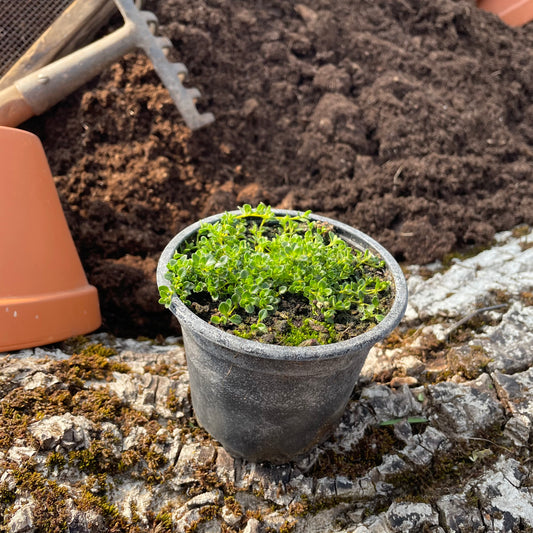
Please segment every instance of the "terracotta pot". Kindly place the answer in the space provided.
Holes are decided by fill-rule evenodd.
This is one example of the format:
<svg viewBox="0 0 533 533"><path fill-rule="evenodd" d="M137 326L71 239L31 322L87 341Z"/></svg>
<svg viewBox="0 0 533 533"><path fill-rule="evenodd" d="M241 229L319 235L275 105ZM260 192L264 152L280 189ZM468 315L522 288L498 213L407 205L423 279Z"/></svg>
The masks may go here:
<svg viewBox="0 0 533 533"><path fill-rule="evenodd" d="M88 283L63 213L59 199L42 145L36 136L26 131L0 126L0 181L2 190L0 204L0 352L44 345L98 329L101 323L97 291Z"/></svg>
<svg viewBox="0 0 533 533"><path fill-rule="evenodd" d="M333 220L311 214L312 219L332 224L336 234L358 249L368 249L383 259L393 278L394 302L389 312L381 322L367 332L348 340L331 344L305 347L272 345L244 339L226 332L200 319L177 296L172 299L170 310L178 319L181 326L190 379L192 404L198 422L234 456L256 462L267 461L277 464L284 463L303 455L330 435L342 415L370 348L389 334L401 320L407 303L407 291L405 279L399 266L391 255L380 245L362 232ZM188 227L171 240L161 255L157 270L157 285L171 285L165 277L168 263L181 243L193 237L203 223L214 223L221 215L215 215ZM274 210L276 214L297 214L290 211Z"/></svg>
<svg viewBox="0 0 533 533"><path fill-rule="evenodd" d="M479 8L497 15L507 24L511 26L521 26L533 20L533 0L478 0L477 4Z"/></svg>

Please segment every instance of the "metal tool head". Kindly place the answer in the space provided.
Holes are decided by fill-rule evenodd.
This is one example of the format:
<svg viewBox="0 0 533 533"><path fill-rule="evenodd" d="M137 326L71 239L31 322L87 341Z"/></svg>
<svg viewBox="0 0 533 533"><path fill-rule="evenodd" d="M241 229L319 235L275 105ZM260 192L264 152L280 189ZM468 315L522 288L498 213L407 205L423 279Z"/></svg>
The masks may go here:
<svg viewBox="0 0 533 533"><path fill-rule="evenodd" d="M194 130L213 122L214 116L210 113L199 113L196 108L195 99L201 95L196 88L185 88L181 83L188 69L181 63L173 63L167 60L164 50L172 48L171 40L153 35L157 25L157 17L152 13L139 10L132 0L113 0L124 18L124 25L111 33L81 48L35 70L36 65L33 61L34 54L30 54L31 63L25 63L14 73L15 65L6 76L0 80L0 125L16 126L34 115L41 114L102 71L107 66L121 58L125 54L139 48L145 52L188 126ZM65 12L71 12L75 9L87 8L88 3L79 4L82 0L77 0ZM4 89L1 84L10 74L15 79ZM107 2L107 0L83 0L83 2L91 2L91 12L94 13L94 2ZM35 45L44 44L46 49L46 39L40 38ZM30 71L21 77L17 75Z"/></svg>
<svg viewBox="0 0 533 533"><path fill-rule="evenodd" d="M196 109L195 100L201 95L197 88L186 88L182 85L181 80L187 72L186 66L181 63L173 63L168 60L163 50L172 48L172 43L168 38L155 36L152 32L157 25L157 19L153 13L146 11L139 11L132 0L113 0L124 18L125 24L132 26L137 46L145 51L151 61L157 73L169 92L174 102L188 126L192 129L197 129L213 122L215 116L211 113L200 114Z"/></svg>

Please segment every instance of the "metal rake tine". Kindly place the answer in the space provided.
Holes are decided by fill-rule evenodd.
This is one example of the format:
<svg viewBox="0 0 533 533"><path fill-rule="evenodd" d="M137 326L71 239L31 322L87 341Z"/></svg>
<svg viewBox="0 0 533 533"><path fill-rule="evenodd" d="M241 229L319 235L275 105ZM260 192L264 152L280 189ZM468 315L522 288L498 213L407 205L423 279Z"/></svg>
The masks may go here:
<svg viewBox="0 0 533 533"><path fill-rule="evenodd" d="M169 68L173 69L175 74L182 82L188 73L188 71L186 67L183 63L177 62L173 63L169 63Z"/></svg>
<svg viewBox="0 0 533 533"><path fill-rule="evenodd" d="M188 88L187 91L188 94L193 101L201 97L201 92L196 88Z"/></svg>
<svg viewBox="0 0 533 533"><path fill-rule="evenodd" d="M169 38L162 36L157 36L153 38L155 38L160 48L162 49L165 56L174 48L172 43Z"/></svg>
<svg viewBox="0 0 533 533"><path fill-rule="evenodd" d="M156 34L158 29L159 23L157 16L153 13L149 11L139 11L140 16L142 17L149 28L152 34Z"/></svg>
<svg viewBox="0 0 533 533"><path fill-rule="evenodd" d="M169 50L173 48L172 42L167 37L157 37L151 34L145 23L143 29L141 22L150 17L137 9L131 0L113 0L122 14L126 24L130 24L136 26L137 45L144 50L151 61L153 66L189 128L194 130L214 122L214 115L210 113L199 113L191 96L190 89L183 87L181 81L187 71L182 64L169 62L162 48ZM201 94L196 88L192 94L196 99Z"/></svg>
<svg viewBox="0 0 533 533"><path fill-rule="evenodd" d="M200 96L199 90L186 88L180 83L187 71L183 64L168 62L162 47L168 50L174 48L169 38L154 36L147 24L153 25L158 18L148 12L139 12L131 0L113 0L124 18L124 25L119 29L80 49L37 70L18 80L11 86L0 91L0 125L14 127L31 117L42 113L95 76L105 67L136 48L143 49L189 128L195 130L214 121L213 113L198 113L194 99Z"/></svg>

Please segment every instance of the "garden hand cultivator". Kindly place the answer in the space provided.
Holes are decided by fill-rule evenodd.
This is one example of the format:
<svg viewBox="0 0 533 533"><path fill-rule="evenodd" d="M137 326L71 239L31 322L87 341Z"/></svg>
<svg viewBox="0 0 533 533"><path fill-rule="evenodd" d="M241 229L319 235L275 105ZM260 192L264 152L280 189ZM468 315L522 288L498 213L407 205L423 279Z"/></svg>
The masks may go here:
<svg viewBox="0 0 533 533"><path fill-rule="evenodd" d="M171 41L164 37L158 37L153 34L157 25L157 18L153 13L138 10L132 0L113 0L124 18L125 25L112 33L74 52L19 79L12 85L0 91L0 126L16 126L32 116L41 114L91 79L109 65L136 48L141 48L151 61L155 70L164 84L188 127L194 130L213 122L214 116L210 113L199 113L194 102L201 95L197 89L184 87L181 82L187 71L185 64L168 62L163 50L172 48Z"/></svg>

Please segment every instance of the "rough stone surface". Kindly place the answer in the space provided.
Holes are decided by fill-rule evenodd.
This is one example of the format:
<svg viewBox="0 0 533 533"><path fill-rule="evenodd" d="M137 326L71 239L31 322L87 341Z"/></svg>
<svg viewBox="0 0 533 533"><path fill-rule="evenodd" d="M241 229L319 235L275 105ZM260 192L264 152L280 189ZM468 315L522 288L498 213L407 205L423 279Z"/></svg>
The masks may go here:
<svg viewBox="0 0 533 533"><path fill-rule="evenodd" d="M434 413L439 425L445 427L458 435L472 436L481 429L489 427L494 424L503 422L504 413L500 403L487 392L481 391L466 384L457 384L448 382L437 384L429 389Z"/></svg>
<svg viewBox="0 0 533 533"><path fill-rule="evenodd" d="M500 245L485 251L471 258L456 262L450 269L443 273L437 273L429 280L425 281L419 276L412 276L409 281L410 298L406 316L406 320L442 315L460 317L474 310L476 305L490 305L490 294L501 291L516 297L523 291L529 291L533 285L533 273L531 269L533 262L533 248L522 249L523 238L510 238L510 233L499 234Z"/></svg>
<svg viewBox="0 0 533 533"><path fill-rule="evenodd" d="M516 460L500 458L492 471L487 473L474 488L479 499L481 514L487 528L491 528L495 531L514 531L522 527L533 528L533 496L528 487L523 486L525 474L521 465Z"/></svg>
<svg viewBox="0 0 533 533"><path fill-rule="evenodd" d="M0 526L12 533L43 531L45 520L59 520L72 532L210 531L384 533L429 531L439 533L530 531L533 526L533 505L530 444L533 419L533 363L531 353L532 312L529 279L533 264L525 265L521 241L505 233L494 248L423 280L419 272L411 280L411 313L387 341L372 350L342 418L332 436L299 462L278 466L254 464L232 457L197 425L190 402L187 365L179 339L171 338L159 344L98 334L49 347L6 354L0 358ZM478 305L492 304L496 278L506 307L472 314ZM442 283L456 291L444 299L439 289ZM504 266L511 269L508 278L502 274ZM503 261L491 262L500 252ZM409 376L416 381L398 381Z"/></svg>
<svg viewBox="0 0 533 533"><path fill-rule="evenodd" d="M243 533L259 533L261 530L261 526L259 520L255 519L256 518L252 518L248 520L248 521L245 528L243 529Z"/></svg>
<svg viewBox="0 0 533 533"><path fill-rule="evenodd" d="M69 413L63 415L59 416L53 416L34 423L29 428L30 432L39 442L42 449L47 450L54 450L58 445L69 451L71 450L88 447L91 439L89 433L93 428L93 424L86 417L74 416Z"/></svg>
<svg viewBox="0 0 533 533"><path fill-rule="evenodd" d="M497 370L509 374L528 369L533 363L533 327L533 306L526 307L520 302L515 302L503 316L498 326L488 327L485 332L486 336L482 341L481 345L492 360L489 364L490 370Z"/></svg>
<svg viewBox="0 0 533 533"><path fill-rule="evenodd" d="M393 503L386 514L390 528L394 531L408 532L425 528L439 526L438 514L430 505L422 503L401 503Z"/></svg>
<svg viewBox="0 0 533 533"><path fill-rule="evenodd" d="M511 413L522 415L529 418L529 420L533 420L533 398L529 395L533 388L533 368L526 371L511 375L503 374L497 371L493 373L494 382L500 397L507 408Z"/></svg>
<svg viewBox="0 0 533 533"><path fill-rule="evenodd" d="M437 508L443 517L443 521L442 525L451 532L456 533L467 531L474 533L483 533L487 530L479 509L466 503L464 494L459 495L455 494L453 495L446 495L437 501Z"/></svg>
<svg viewBox="0 0 533 533"><path fill-rule="evenodd" d="M26 504L19 508L13 515L9 522L8 529L9 533L31 533L35 531L33 517L31 508L31 504Z"/></svg>

